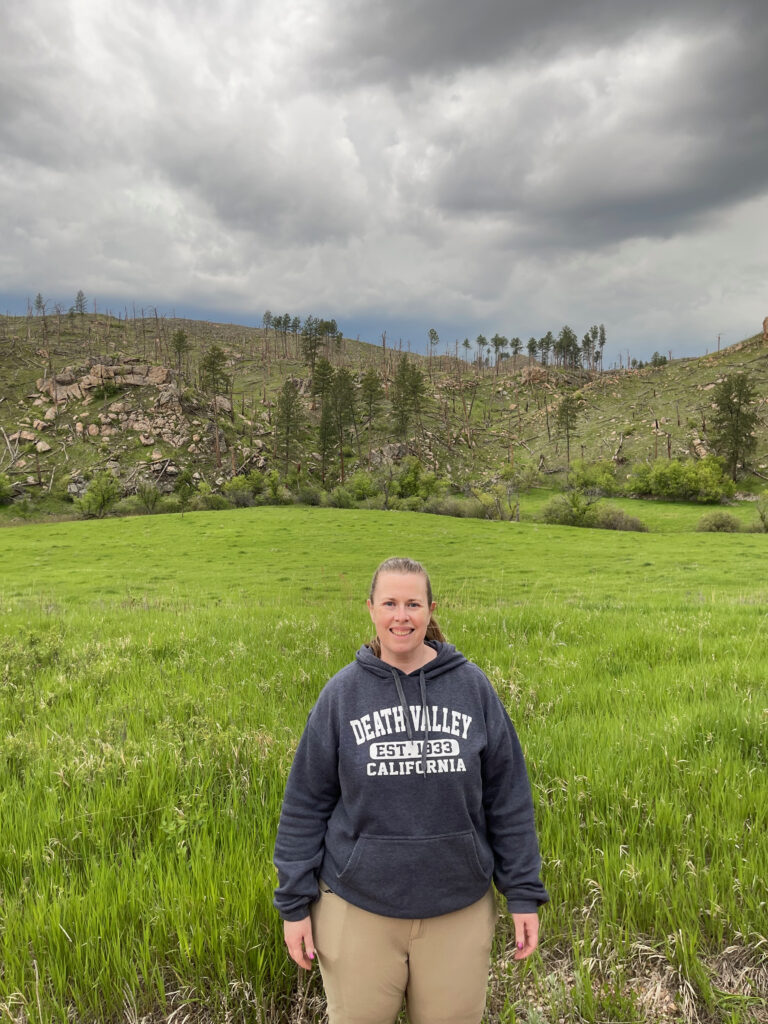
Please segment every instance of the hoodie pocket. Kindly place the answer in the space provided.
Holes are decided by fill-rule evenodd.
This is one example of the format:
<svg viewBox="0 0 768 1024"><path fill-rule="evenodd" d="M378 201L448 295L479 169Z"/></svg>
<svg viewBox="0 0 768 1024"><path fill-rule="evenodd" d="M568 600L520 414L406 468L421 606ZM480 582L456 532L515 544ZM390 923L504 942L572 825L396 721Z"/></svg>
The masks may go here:
<svg viewBox="0 0 768 1024"><path fill-rule="evenodd" d="M490 883L492 867L485 871L479 861L472 830L462 832L422 837L402 836L383 837L361 834L356 842L351 855L339 878L347 888L366 892L380 887L390 902L403 905L422 889L433 893L475 891L481 882Z"/></svg>

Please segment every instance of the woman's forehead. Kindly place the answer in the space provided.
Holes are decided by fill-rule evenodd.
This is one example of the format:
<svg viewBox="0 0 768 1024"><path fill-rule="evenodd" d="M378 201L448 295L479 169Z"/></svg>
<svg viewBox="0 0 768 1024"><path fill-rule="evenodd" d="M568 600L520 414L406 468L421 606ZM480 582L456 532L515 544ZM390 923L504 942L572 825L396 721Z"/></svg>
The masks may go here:
<svg viewBox="0 0 768 1024"><path fill-rule="evenodd" d="M374 596L378 598L389 596L426 598L427 594L426 581L425 577L420 573L381 572L377 578Z"/></svg>

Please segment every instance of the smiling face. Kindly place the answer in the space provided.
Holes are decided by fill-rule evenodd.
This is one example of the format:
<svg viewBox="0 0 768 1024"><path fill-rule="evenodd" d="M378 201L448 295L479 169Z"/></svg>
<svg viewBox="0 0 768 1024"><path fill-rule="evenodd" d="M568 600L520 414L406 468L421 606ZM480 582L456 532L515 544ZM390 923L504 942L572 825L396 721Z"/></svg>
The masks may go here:
<svg viewBox="0 0 768 1024"><path fill-rule="evenodd" d="M421 667L434 657L434 651L423 644L432 613L436 606L435 602L429 603L425 577L419 573L379 572L372 598L366 602L381 645L381 659L407 673Z"/></svg>

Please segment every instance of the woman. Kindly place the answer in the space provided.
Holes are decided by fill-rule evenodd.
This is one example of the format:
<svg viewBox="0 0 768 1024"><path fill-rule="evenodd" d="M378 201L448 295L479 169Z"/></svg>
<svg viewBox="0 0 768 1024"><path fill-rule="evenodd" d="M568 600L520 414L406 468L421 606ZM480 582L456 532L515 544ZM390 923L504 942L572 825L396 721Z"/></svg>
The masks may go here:
<svg viewBox="0 0 768 1024"><path fill-rule="evenodd" d="M393 1024L405 996L410 1024L479 1024L484 1008L495 908L491 879L506 899L514 921L518 960L531 955L538 943L538 907L549 899L539 877L540 864L529 785L521 749L510 719L485 675L445 640L432 616L435 608L428 574L418 562L396 557L382 563L374 575L367 603L377 638L326 684L313 708L297 750L285 792L275 851L279 882L275 895L290 956L308 970L317 952L327 998L330 1024Z"/></svg>

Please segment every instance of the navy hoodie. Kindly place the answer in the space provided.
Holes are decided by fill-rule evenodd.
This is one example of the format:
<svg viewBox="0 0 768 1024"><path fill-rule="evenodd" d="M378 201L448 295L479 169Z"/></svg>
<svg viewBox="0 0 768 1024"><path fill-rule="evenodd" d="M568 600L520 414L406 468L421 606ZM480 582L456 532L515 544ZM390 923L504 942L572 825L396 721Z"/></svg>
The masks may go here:
<svg viewBox="0 0 768 1024"><path fill-rule="evenodd" d="M378 914L402 918L432 917L462 908L482 898L492 878L512 912L532 912L549 898L539 878L540 863L530 789L521 748L509 716L485 675L450 644L436 642L437 657L408 676L376 657L367 646L326 684L308 718L286 785L274 856L279 882L274 902L283 920L301 921L318 895L318 878L322 878L336 894L356 906Z"/></svg>

